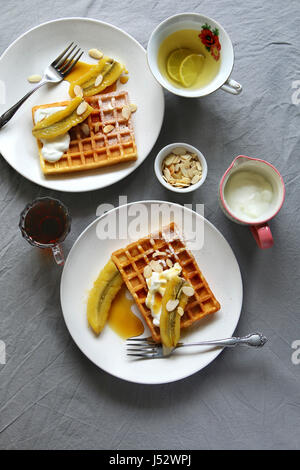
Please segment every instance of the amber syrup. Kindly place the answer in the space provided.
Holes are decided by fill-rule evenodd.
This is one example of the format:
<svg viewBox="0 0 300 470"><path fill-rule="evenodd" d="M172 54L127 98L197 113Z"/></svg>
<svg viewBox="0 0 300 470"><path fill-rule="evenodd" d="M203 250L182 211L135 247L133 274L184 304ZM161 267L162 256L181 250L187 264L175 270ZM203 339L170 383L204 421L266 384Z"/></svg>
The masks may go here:
<svg viewBox="0 0 300 470"><path fill-rule="evenodd" d="M58 201L52 200L46 200L44 201L40 201L30 208L25 216L24 227L26 234L33 242L44 245L57 244L63 237L67 229L68 224L67 215L65 209L60 205Z"/></svg>

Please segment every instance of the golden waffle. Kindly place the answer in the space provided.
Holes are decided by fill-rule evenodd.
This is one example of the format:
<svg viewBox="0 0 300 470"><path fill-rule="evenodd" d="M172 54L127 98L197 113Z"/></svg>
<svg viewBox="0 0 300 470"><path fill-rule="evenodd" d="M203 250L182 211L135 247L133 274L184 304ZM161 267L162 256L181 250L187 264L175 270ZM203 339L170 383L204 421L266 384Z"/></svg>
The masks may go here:
<svg viewBox="0 0 300 470"><path fill-rule="evenodd" d="M128 94L125 90L112 92L84 98L93 108L92 112L84 122L88 124L90 131L90 135L86 136L82 130L82 123L70 129L69 133L71 138L69 148L57 162L51 162L45 161L41 154L42 142L37 138L41 167L44 174L48 175L82 171L108 166L137 159L137 152L132 122L131 117L127 121L122 115L122 107L129 104ZM68 102L61 102L36 106L32 108L33 121L35 124L34 117L35 111L40 108L47 108L55 106L67 106ZM106 134L103 131L103 127L113 124L114 128L110 133Z"/></svg>
<svg viewBox="0 0 300 470"><path fill-rule="evenodd" d="M193 287L195 291L194 295L190 297L184 313L181 319L181 328L185 328L190 326L200 319L219 310L220 306L198 266L192 254L186 247L183 240L180 235L175 224L173 222L168 226L163 228L163 230L156 234L149 235L133 243L129 244L126 248L117 250L112 254L112 258L119 270L130 292L133 296L141 313L145 319L154 340L160 342L160 329L153 324L151 312L147 307L145 303L148 291L148 288L143 273L145 266L149 264L152 259L159 260L171 259L173 263L178 262L182 269L182 275ZM157 250L167 254L153 257L153 253ZM168 269L166 263L162 262L164 269Z"/></svg>

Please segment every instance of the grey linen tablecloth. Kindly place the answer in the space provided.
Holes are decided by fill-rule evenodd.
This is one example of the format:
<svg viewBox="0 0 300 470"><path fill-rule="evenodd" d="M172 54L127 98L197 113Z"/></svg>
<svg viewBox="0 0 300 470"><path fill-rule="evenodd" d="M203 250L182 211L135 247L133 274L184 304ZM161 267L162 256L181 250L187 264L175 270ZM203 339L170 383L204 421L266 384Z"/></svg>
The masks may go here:
<svg viewBox="0 0 300 470"><path fill-rule="evenodd" d="M300 365L292 362L293 342L300 340L299 257L299 173L300 169L299 142L300 114L296 90L300 83L300 5L298 0L238 2L234 0L198 1L82 1L1 1L0 34L1 52L24 31L42 22L60 17L85 16L110 22L131 34L144 46L155 26L167 16L184 11L200 12L218 20L232 37L236 58L233 77L243 84L244 90L238 98L220 91L200 100L186 100L166 93L166 112L161 134L150 156L132 175L110 188L82 194L55 193L30 183L13 170L4 160L0 159L0 246L1 266L0 270L1 296L0 339L6 343L6 365L0 365L0 449L7 449L242 449L299 449L300 401ZM17 227L19 214L27 202L39 196L57 196L67 204L73 217L72 231L64 245L66 253L83 229L95 219L97 206L104 201L118 205L118 194L127 195L129 201L152 199L205 204L205 215L224 235L230 243L240 264L244 285L244 301L242 314L236 333L240 335L259 329L268 336L269 342L263 350L226 350L208 367L186 380L163 386L141 386L119 380L100 370L85 358L70 338L61 313L59 295L61 269L49 258L25 243ZM247 228L233 224L223 216L217 202L218 180L237 154L261 157L273 163L283 175L287 191L286 201L279 215L271 223L276 245L271 250L259 251ZM153 160L159 149L168 143L182 140L201 148L208 161L208 178L203 188L187 198L164 190L153 176Z"/></svg>

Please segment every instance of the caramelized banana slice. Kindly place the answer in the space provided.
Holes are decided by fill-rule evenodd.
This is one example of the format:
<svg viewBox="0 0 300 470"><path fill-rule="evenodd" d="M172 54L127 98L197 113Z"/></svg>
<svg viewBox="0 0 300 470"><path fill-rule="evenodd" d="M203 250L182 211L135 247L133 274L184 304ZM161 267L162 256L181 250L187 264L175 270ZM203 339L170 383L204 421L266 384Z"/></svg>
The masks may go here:
<svg viewBox="0 0 300 470"><path fill-rule="evenodd" d="M103 57L98 63L97 65L92 67L89 71L80 77L70 85L69 92L70 96L73 97L75 96L74 91L74 86L79 85L83 91L83 96L91 96L99 93L104 90L108 86L113 84L120 76L124 69L124 66L118 62L108 57Z"/></svg>
<svg viewBox="0 0 300 470"><path fill-rule="evenodd" d="M99 335L105 325L112 302L120 289L123 283L122 277L113 261L111 259L102 270L94 283L94 285L89 294L87 306L87 315L88 323L96 334Z"/></svg>
<svg viewBox="0 0 300 470"><path fill-rule="evenodd" d="M32 131L32 133L36 138L51 139L64 134L71 128L84 121L91 113L93 108L84 101L83 98L79 96L71 100L69 105L64 109L57 112L47 117L36 123ZM86 104L86 109L80 114L77 113L77 109L83 102Z"/></svg>
<svg viewBox="0 0 300 470"><path fill-rule="evenodd" d="M182 288L185 284L185 281L178 276L174 276L171 280L168 281L162 301L162 311L160 319L160 331L162 344L167 348L172 348L176 346L180 338L180 320L181 316L178 312L178 307L184 309L188 300L187 296L182 292Z"/></svg>

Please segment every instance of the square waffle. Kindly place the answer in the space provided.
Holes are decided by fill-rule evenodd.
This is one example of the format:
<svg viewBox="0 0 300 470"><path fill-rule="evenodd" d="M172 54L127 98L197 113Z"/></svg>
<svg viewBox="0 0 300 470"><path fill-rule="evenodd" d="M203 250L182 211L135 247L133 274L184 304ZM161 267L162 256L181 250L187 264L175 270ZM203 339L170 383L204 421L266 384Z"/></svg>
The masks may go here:
<svg viewBox="0 0 300 470"><path fill-rule="evenodd" d="M124 91L117 91L84 98L93 108L92 112L84 122L88 124L90 131L90 136L85 136L80 124L68 130L71 138L69 148L57 162L48 162L42 157L41 150L43 145L41 141L37 138L41 167L44 174L48 175L82 171L108 166L137 159L137 152L131 116L127 121L122 115L122 107L129 104L128 92ZM40 108L47 108L55 106L67 106L69 102L60 102L50 104L35 106L32 110L33 121L35 124L34 117L35 111ZM108 135L103 132L103 128L110 124L115 127Z"/></svg>
<svg viewBox="0 0 300 470"><path fill-rule="evenodd" d="M149 264L152 259L158 260L162 260L163 269L169 269L165 261L168 257L173 263L178 262L182 269L182 275L193 287L195 292L186 305L184 314L181 318L181 328L185 328L190 326L202 318L219 310L220 306L198 266L191 252L187 249L183 240L177 228L176 224L172 223L155 234L149 235L127 246L112 253L112 259L118 268L130 292L133 296L151 332L153 339L158 342L160 341L160 331L158 327L153 324L153 319L150 311L145 304L148 288L143 273L145 266ZM153 258L153 255L156 250L165 254Z"/></svg>

